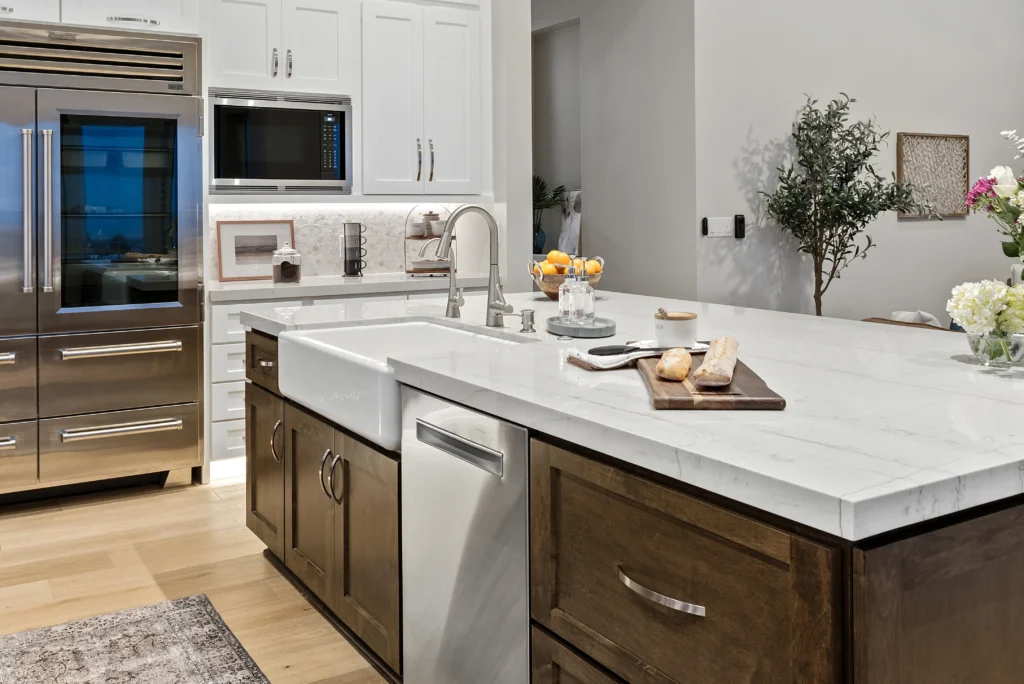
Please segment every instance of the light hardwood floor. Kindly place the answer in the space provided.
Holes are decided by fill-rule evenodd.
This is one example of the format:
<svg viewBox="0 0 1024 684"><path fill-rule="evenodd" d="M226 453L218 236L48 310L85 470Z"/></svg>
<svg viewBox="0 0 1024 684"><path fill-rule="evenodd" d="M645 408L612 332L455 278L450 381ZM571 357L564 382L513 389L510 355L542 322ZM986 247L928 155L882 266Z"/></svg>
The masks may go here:
<svg viewBox="0 0 1024 684"><path fill-rule="evenodd" d="M263 546L245 527L245 484L232 482L164 491L146 488L72 498L41 504L0 507L0 634L13 633L196 594L207 594L228 625L273 684L380 684L383 680L262 556Z"/></svg>

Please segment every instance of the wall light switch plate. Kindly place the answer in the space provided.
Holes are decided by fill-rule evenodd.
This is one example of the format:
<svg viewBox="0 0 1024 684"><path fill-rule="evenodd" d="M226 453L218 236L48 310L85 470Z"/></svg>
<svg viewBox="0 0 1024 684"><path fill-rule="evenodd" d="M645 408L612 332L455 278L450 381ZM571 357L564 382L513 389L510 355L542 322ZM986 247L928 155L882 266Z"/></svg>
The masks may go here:
<svg viewBox="0 0 1024 684"><path fill-rule="evenodd" d="M709 218L705 219L707 226L706 232L702 231L705 236L711 238L733 238L735 235L735 220L732 216L727 218Z"/></svg>

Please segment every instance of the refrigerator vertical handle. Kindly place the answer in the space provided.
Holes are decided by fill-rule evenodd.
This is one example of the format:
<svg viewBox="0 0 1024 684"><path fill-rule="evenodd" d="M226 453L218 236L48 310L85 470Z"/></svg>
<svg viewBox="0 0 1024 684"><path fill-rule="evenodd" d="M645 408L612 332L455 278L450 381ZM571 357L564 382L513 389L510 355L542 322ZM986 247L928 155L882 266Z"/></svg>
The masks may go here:
<svg viewBox="0 0 1024 684"><path fill-rule="evenodd" d="M30 129L21 129L23 148L23 184L22 203L23 225L23 276L22 293L29 294L34 292L34 241L33 218L34 209L33 200L33 141L34 131Z"/></svg>
<svg viewBox="0 0 1024 684"><path fill-rule="evenodd" d="M53 293L53 157L52 130L42 130L43 146L43 233L44 258L43 293Z"/></svg>

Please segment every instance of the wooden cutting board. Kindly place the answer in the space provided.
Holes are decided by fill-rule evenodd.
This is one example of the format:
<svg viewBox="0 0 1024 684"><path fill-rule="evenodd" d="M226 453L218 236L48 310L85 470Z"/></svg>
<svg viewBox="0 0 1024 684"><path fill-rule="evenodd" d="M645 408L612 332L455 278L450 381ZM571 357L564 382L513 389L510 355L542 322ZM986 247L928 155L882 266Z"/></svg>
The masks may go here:
<svg viewBox="0 0 1024 684"><path fill-rule="evenodd" d="M651 394L653 407L658 410L775 410L780 411L786 408L786 400L770 389L763 379L741 361L737 364L732 385L721 388L698 388L693 380L693 375L703 362L704 354L693 354L693 366L686 382L674 382L661 379L656 372L658 357L637 360L637 366Z"/></svg>

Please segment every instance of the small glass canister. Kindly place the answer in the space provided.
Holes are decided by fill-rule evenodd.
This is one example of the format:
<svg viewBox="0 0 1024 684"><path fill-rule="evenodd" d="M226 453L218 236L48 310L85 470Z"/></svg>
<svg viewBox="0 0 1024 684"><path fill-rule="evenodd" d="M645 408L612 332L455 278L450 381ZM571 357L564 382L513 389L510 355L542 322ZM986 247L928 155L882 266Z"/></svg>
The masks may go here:
<svg viewBox="0 0 1024 684"><path fill-rule="evenodd" d="M282 248L275 250L272 256L273 274L273 281L276 283L299 283L301 276L301 254L296 250L292 248L289 242L285 242Z"/></svg>

